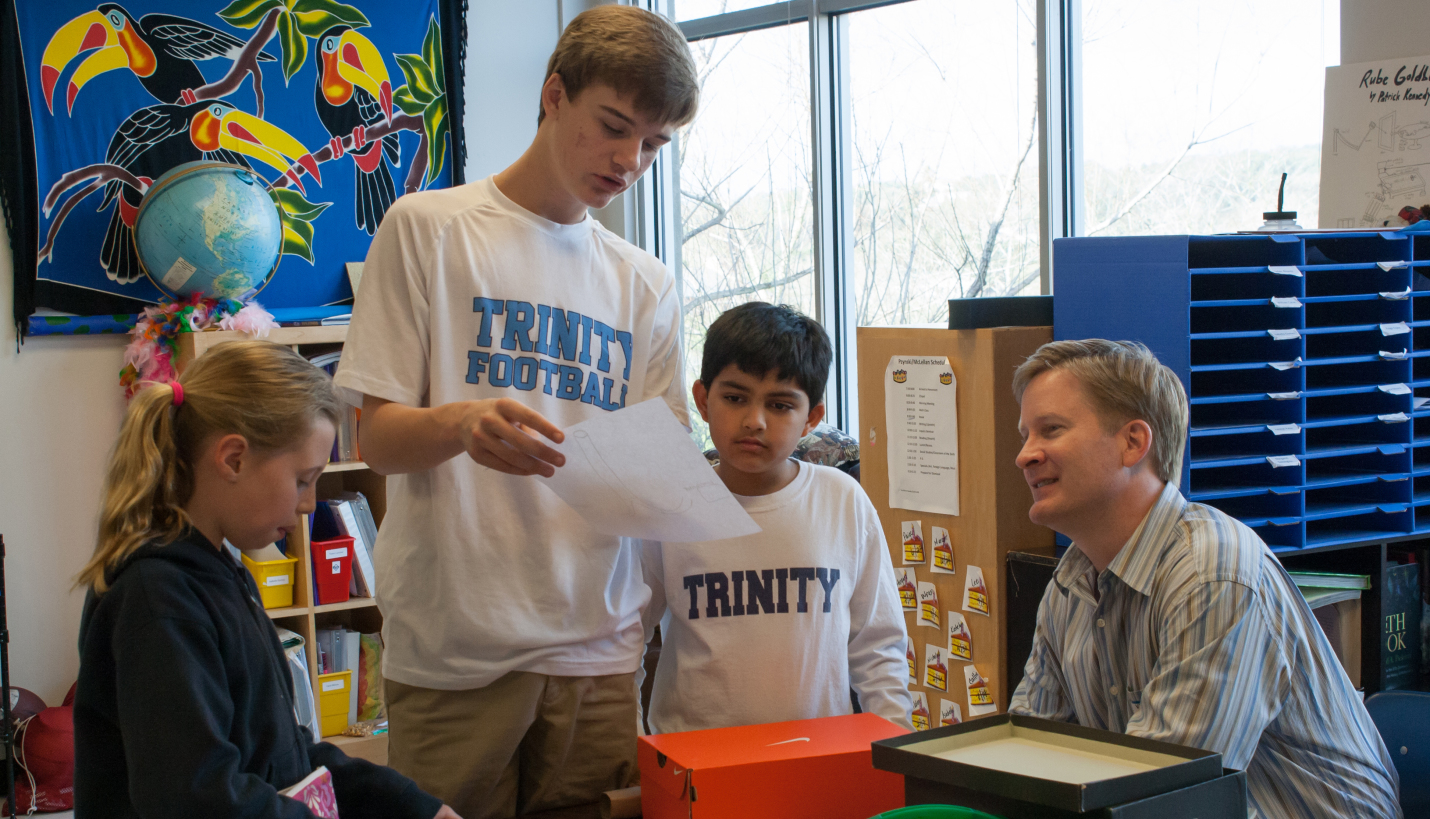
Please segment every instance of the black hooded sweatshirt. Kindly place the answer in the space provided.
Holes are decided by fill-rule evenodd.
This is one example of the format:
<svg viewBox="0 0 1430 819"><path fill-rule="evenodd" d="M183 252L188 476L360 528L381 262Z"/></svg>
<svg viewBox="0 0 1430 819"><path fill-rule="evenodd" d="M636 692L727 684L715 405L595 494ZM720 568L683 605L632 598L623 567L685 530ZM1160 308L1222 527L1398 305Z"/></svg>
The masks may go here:
<svg viewBox="0 0 1430 819"><path fill-rule="evenodd" d="M312 819L305 805L277 794L324 764L331 772L342 819L432 819L442 803L391 769L347 756L330 744L318 742L295 719L290 671L274 626L262 609L254 579L231 557L193 530L174 544L144 546L112 573L108 592L86 598L80 630L80 671L74 707L76 757L75 790L76 819L127 817L190 819L269 818Z"/></svg>

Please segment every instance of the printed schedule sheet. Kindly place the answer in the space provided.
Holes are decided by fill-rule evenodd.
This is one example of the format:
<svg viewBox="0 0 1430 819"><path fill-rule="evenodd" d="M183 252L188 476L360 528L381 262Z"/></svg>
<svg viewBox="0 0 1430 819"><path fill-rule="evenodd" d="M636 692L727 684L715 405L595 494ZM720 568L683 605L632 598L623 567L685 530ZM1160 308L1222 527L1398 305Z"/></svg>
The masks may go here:
<svg viewBox="0 0 1430 819"><path fill-rule="evenodd" d="M890 359L885 376L886 419L890 506L894 508L955 515L959 514L958 430L956 402L957 382L947 357L895 356Z"/></svg>

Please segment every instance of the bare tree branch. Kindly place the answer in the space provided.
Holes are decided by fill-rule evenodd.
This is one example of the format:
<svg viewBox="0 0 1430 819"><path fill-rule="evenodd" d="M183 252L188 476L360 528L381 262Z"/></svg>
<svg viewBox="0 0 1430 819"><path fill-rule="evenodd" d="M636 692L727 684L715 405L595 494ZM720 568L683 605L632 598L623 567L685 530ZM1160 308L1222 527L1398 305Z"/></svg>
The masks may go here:
<svg viewBox="0 0 1430 819"><path fill-rule="evenodd" d="M762 282L710 292L687 302L683 309L683 313L688 313L695 308L703 304L716 301L721 299L750 294L771 289L775 289L807 277L814 271L812 266L785 277L767 282Z"/></svg>
<svg viewBox="0 0 1430 819"><path fill-rule="evenodd" d="M988 282L990 268L999 233L1004 222L1013 199L1018 189L1021 170L1037 137L1037 115L1035 112L1030 127L1028 140L1009 180L998 217L990 225L978 264L974 285L968 291L968 297L977 297L981 295Z"/></svg>

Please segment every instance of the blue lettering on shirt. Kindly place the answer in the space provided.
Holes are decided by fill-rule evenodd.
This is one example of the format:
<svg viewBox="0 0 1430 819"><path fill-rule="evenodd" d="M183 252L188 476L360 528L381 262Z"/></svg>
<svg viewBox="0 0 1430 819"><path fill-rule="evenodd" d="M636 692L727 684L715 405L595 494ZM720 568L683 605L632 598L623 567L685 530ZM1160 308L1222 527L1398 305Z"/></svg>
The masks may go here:
<svg viewBox="0 0 1430 819"><path fill-rule="evenodd" d="M633 337L630 331L621 330L578 311L524 301L479 297L473 298L477 349L469 350L465 382L527 392L537 389L563 400L578 401L612 412L625 406L632 364ZM619 379L613 376L614 358L618 351L622 359ZM742 586L736 586L736 597L740 596ZM529 353L534 355L512 355L507 353Z"/></svg>
<svg viewBox="0 0 1430 819"><path fill-rule="evenodd" d="M691 595L686 619L697 620L703 616L708 619L761 614L789 614L788 592L791 585L795 587L795 614L810 614L812 599L822 588L823 596L820 612L832 613L835 589L841 577L840 569L821 567L794 567L787 568L700 573L682 577L683 588ZM819 589L814 588L811 581L819 582Z"/></svg>

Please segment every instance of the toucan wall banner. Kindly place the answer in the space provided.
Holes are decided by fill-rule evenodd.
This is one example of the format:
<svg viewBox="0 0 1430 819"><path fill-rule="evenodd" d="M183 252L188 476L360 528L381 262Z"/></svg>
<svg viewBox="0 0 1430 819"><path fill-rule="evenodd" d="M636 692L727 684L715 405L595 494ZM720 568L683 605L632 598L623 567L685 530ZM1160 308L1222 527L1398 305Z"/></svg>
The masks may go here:
<svg viewBox="0 0 1430 819"><path fill-rule="evenodd" d="M128 5L57 0L4 0L0 8L0 130L8 147L0 163L16 273L15 321L22 326L36 306L80 314L131 313L163 295L140 268L133 240L134 217L148 185L178 164L205 159L244 164L263 178L279 207L283 230L283 252L277 271L258 296L265 307L312 307L340 302L352 296L344 263L362 260L386 209L402 194L461 182L460 61L465 38L462 0L232 0L131 0Z"/></svg>

